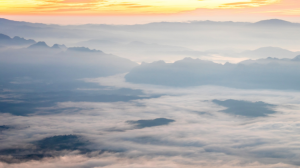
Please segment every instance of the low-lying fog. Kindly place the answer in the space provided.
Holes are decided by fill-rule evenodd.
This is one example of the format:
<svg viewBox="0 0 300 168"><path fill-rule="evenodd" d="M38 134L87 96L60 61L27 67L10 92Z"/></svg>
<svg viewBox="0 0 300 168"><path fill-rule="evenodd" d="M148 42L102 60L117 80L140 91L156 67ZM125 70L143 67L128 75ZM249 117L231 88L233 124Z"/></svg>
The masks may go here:
<svg viewBox="0 0 300 168"><path fill-rule="evenodd" d="M146 168L160 167L169 168L181 167L226 168L230 167L261 168L288 168L300 166L299 138L300 80L299 24L275 19L252 23L198 21L183 23L154 23L143 25L89 25L67 26L37 24L0 19L0 168L55 168L60 167L95 168L99 167L112 168L126 167L135 168L141 167Z"/></svg>

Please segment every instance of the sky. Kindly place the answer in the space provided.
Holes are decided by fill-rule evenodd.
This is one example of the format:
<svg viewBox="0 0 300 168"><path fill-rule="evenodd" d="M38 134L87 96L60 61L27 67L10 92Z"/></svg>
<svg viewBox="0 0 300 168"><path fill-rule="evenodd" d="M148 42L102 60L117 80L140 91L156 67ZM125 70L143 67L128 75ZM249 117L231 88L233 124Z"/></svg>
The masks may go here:
<svg viewBox="0 0 300 168"><path fill-rule="evenodd" d="M300 4L298 0L25 0L0 0L0 17L14 20L58 24L82 24L89 23L124 24L128 24L147 23L157 21L187 21L192 20L239 21L257 21L260 19L267 19L276 18L283 19L295 22L300 22L299 16L300 14Z"/></svg>

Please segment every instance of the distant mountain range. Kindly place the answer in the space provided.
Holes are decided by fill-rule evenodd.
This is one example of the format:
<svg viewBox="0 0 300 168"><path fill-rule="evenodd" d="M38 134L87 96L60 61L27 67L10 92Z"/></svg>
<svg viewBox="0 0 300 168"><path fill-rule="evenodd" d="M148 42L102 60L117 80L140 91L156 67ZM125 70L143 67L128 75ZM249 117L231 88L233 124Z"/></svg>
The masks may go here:
<svg viewBox="0 0 300 168"><path fill-rule="evenodd" d="M64 45L55 44L51 47L46 44L45 42L41 41L39 42L38 42L29 46L28 49L60 49L64 50L68 48Z"/></svg>
<svg viewBox="0 0 300 168"><path fill-rule="evenodd" d="M170 25L175 25L179 24L183 25L188 24L204 24L208 25L223 24L228 24L226 25L233 24L244 24L263 25L287 25L285 26L294 25L298 25L299 27L299 23L295 23L279 19L270 19L268 20L263 20L256 22L252 23L248 22L243 22L223 21L210 21L208 20L204 21L200 21L180 22L155 22L147 24L136 24L139 25L163 25L161 24ZM60 25L53 24L33 23L21 21L15 21L7 19L1 18L0 19L0 24L2 25L21 26L30 26L38 28L50 27L54 28ZM96 27L94 28L101 27L105 27L109 28L115 25L95 24L86 24L80 26ZM136 26L134 25L123 25L119 26L115 26L116 27L127 27ZM75 26L62 26L65 27L77 27Z"/></svg>
<svg viewBox="0 0 300 168"><path fill-rule="evenodd" d="M293 51L288 50L277 47L263 47L255 50L250 50L242 52L238 54L239 56L254 59L265 58L269 57L284 58L293 58L298 55L300 55L300 51L293 52Z"/></svg>
<svg viewBox="0 0 300 168"><path fill-rule="evenodd" d="M4 34L0 34L0 45L4 46L11 45L30 45L36 43L34 40L30 39L27 39L29 40L16 36L12 38Z"/></svg>
<svg viewBox="0 0 300 168"><path fill-rule="evenodd" d="M275 26L278 27L278 26L282 27L287 26L300 26L300 24L298 23L294 23L283 20L277 19L272 19L268 20L263 20L252 24L252 25L259 26L273 26L271 27Z"/></svg>
<svg viewBox="0 0 300 168"><path fill-rule="evenodd" d="M106 76L129 72L133 67L138 66L138 64L125 58L123 58L113 55L105 53L99 50L94 50L84 47L72 47L68 48L64 45L55 44L50 48L45 42L41 41L28 46L30 47L16 48L11 48L0 51L0 77L3 82L9 82L16 78L20 78L24 77L32 79L36 81L50 81L73 80L83 78Z"/></svg>
<svg viewBox="0 0 300 168"><path fill-rule="evenodd" d="M65 45L55 44L51 47L42 41L36 42L34 40L21 38L17 36L12 38L4 34L0 34L0 46L21 46L28 47L28 49L52 49L65 51L82 52L102 52L102 48L107 52L122 56L129 59L132 59L138 62L142 62L143 60L147 60L150 62L160 59L160 57L165 58L172 59L172 57L182 59L185 57L192 57L196 58L207 57L215 54L227 57L245 58L254 59L258 59L270 57L283 58L293 58L298 55L300 55L300 51L292 51L285 49L277 47L263 47L253 50L248 50L240 52L216 50L206 50L200 51L178 46L167 45L163 45L156 43L146 43L139 41L132 41L128 43L121 43L116 41L110 40L92 40L80 42L75 44L75 46L81 46L79 47L71 47L67 48ZM86 47L97 48L95 49L90 49ZM277 20L276 20L272 22L282 22Z"/></svg>
<svg viewBox="0 0 300 168"><path fill-rule="evenodd" d="M271 58L255 60L250 60L244 61L238 64L233 64L227 63L223 65L208 61L197 59L187 58L171 63L166 63L163 61L159 61L151 63L145 63L132 69L125 77L128 82L136 83L160 85L180 87L185 87L207 85L216 85L236 88L253 89L272 89L295 90L300 90L300 55L292 59L285 59Z"/></svg>
<svg viewBox="0 0 300 168"><path fill-rule="evenodd" d="M96 35L91 33L96 30L107 30L111 31L116 30L123 30L127 31L140 30L166 30L187 29L185 28L198 30L198 26L222 26L249 27L247 26L254 27L252 26L262 27L266 26L267 27L280 28L290 26L294 27L300 26L300 24L277 19L263 20L255 23L243 22L233 22L229 21L225 22L205 21L178 22L158 22L146 24L128 25L114 25L96 24L76 25L72 25L64 26L52 24L33 23L16 21L0 18L0 32L11 35L25 36L36 37L72 37L72 38L85 36L88 35L92 37ZM81 30L89 28L91 32L86 32L82 34Z"/></svg>

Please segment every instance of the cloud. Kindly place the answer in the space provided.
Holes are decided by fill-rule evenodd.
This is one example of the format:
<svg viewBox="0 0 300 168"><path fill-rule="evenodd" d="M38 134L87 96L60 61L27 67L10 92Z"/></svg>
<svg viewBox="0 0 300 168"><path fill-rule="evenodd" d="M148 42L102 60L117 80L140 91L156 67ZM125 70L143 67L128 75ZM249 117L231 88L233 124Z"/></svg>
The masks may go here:
<svg viewBox="0 0 300 168"><path fill-rule="evenodd" d="M135 90L123 88L119 89L115 88L99 87L92 85L92 89L90 84L78 83L78 85L84 88L80 89L76 88L77 87L76 82L68 81L73 84L75 88L73 88L67 83L57 83L52 86L48 84L42 83L35 84L25 83L20 84L14 88L17 89L39 87L39 89L35 88L35 91L27 92L17 91L15 96L8 94L4 94L4 96L0 98L0 107L1 105L0 113L9 113L13 115L20 115L25 116L35 114L33 113L46 114L60 113L63 111L69 109L59 109L61 110L51 109L56 103L69 101L78 102L84 101L97 102L118 102L122 101L127 102L132 100L141 99L149 99L162 96L158 94L147 95L140 90ZM56 91L57 87L62 87L65 85L69 86L66 88L59 88L63 90L61 92L57 90ZM46 88L50 90L46 90Z"/></svg>
<svg viewBox="0 0 300 168"><path fill-rule="evenodd" d="M252 0L249 2L242 2L226 3L219 6L221 7L236 8L254 7L259 7L259 6L272 4L281 1L279 0L270 0L272 1L268 0Z"/></svg>
<svg viewBox="0 0 300 168"><path fill-rule="evenodd" d="M53 4L52 5L61 3L65 3L78 4L94 4L99 2L103 2L103 0L41 0L44 2L48 3L48 5L49 5Z"/></svg>
<svg viewBox="0 0 300 168"><path fill-rule="evenodd" d="M127 102L61 102L51 107L58 109L68 109L61 112L46 115L16 116L5 114L0 114L4 120L0 121L5 125L11 125L18 124L31 126L20 130L16 129L4 132L0 149L11 149L15 146L25 146L34 142L52 141L58 135L75 135L83 138L85 142L89 142L93 151L85 154L78 154L75 147L70 146L70 152L59 152L58 156L54 158L45 157L39 161L26 161L26 164L36 163L34 165L45 164L61 164L60 159L76 157L80 160L76 161L77 166L87 165L93 161L96 165L104 162L105 158L114 160L104 165L117 168L120 164L131 168L133 164L144 164L155 165L157 160L163 159L172 167L179 165L194 167L199 165L221 167L231 166L245 167L252 165L266 167L280 165L291 166L296 165L299 152L293 148L295 144L290 144L295 137L294 132L298 130L299 92L293 92L254 90L243 90L215 87L205 87L182 89L174 88L173 95L171 90L164 89L160 91L153 87L153 92L165 91L165 96L149 99L134 100ZM277 112L270 117L242 118L220 113L225 107L217 106L212 100L229 100L227 99L240 100L234 104L262 101L268 104L274 104ZM163 118L167 121L176 120L172 124L160 126L154 126L157 118ZM143 129L132 129L132 124L142 124ZM279 155L269 155L271 149L275 151L281 149ZM57 148L50 143L42 143L51 145L46 149L61 149L59 144ZM8 166L23 166L22 162L8 165L3 163ZM111 151L117 151L114 153L106 152L99 154L100 150ZM203 111L210 115L194 113ZM124 131L111 131L113 129ZM283 156L296 156L289 158ZM65 141L60 141L63 146ZM221 161L216 163L216 159ZM131 120L133 123L126 122ZM119 161L115 162L118 157ZM72 165L76 164L67 162ZM86 158L81 160L78 158Z"/></svg>
<svg viewBox="0 0 300 168"><path fill-rule="evenodd" d="M0 128L0 132L10 129L11 127L5 125L1 125Z"/></svg>
<svg viewBox="0 0 300 168"><path fill-rule="evenodd" d="M89 158L85 156L69 156L47 159L42 160L44 161L32 161L28 163L7 165L9 164L1 164L4 166L10 168L15 168L19 166L26 168L40 168L73 167L77 168L84 167L93 167L97 168L101 167L108 168L117 168L121 167L130 168L144 167L142 168L164 167L169 168L181 166L183 167L192 168L199 167L199 165L204 168L218 167L223 168L231 167L233 168L237 168L241 167L238 161L233 161L230 163L221 165L217 162L212 163L205 161L192 162L194 164L188 164L192 159L180 157L153 157L147 158L143 157L135 158L121 158L114 154L110 154L101 157L97 157ZM287 164L282 163L274 164L268 164L268 165L257 163L247 163L243 166L246 168L259 168L261 167L272 168L276 167L289 168L292 166Z"/></svg>
<svg viewBox="0 0 300 168"><path fill-rule="evenodd" d="M84 12L90 11L90 12L98 5L104 2L106 2L102 0L46 0L48 1L44 1L35 7L35 11L38 13L45 13L52 12L61 13Z"/></svg>
<svg viewBox="0 0 300 168"><path fill-rule="evenodd" d="M58 136L48 137L41 140L36 141L23 147L24 148L12 148L4 149L0 150L0 161L12 164L12 163L16 163L25 162L33 160L42 160L43 158L56 157L60 155L68 153L65 151L79 151L81 154L93 151L86 146L90 143L81 137L74 135L60 135Z"/></svg>
<svg viewBox="0 0 300 168"><path fill-rule="evenodd" d="M110 4L105 6L108 7L118 7L133 8L144 8L153 7L155 6L147 5L141 5L137 3L118 3L114 4Z"/></svg>
<svg viewBox="0 0 300 168"><path fill-rule="evenodd" d="M160 0L156 2L149 1L121 0L112 1L102 0L35 0L28 3L17 1L14 4L10 3L6 3L5 13L9 12L14 9L18 7L23 7L24 13L22 14L34 13L45 14L49 14L50 11L53 14L59 14L61 10L71 7L69 12L65 11L65 14L95 14L99 15L108 14L112 15L119 14L175 14L180 12L193 11L198 8L202 8L211 9L217 8L217 9L226 7L231 9L238 7L251 7L253 6L258 7L264 5L274 4L277 0L252 0L250 3L245 0L240 0L240 2L232 3L221 2L217 0L205 1L198 1L188 0L184 1L180 0L172 3L168 1L164 0ZM35 11L28 10L33 7L38 10ZM72 8L78 9L78 11L74 12ZM228 0L227 2L233 2ZM110 11L114 11L113 13Z"/></svg>
<svg viewBox="0 0 300 168"><path fill-rule="evenodd" d="M103 0L64 0L62 1L58 2L60 3L90 3L103 2Z"/></svg>

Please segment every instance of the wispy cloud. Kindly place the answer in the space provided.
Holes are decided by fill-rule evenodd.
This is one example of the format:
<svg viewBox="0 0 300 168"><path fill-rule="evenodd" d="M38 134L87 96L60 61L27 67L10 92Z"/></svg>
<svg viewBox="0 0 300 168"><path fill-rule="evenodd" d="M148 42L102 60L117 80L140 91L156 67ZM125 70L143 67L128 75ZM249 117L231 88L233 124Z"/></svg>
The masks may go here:
<svg viewBox="0 0 300 168"><path fill-rule="evenodd" d="M274 1L266 0L252 0L249 2L239 2L229 3L225 3L219 6L222 8L222 7L233 8L238 8L253 7L258 7L264 5L272 4L278 2L280 2L280 0L272 0Z"/></svg>
<svg viewBox="0 0 300 168"><path fill-rule="evenodd" d="M142 5L135 3L119 3L115 4L109 4L104 7L118 7L133 8L141 8L154 7L150 5Z"/></svg>
<svg viewBox="0 0 300 168"><path fill-rule="evenodd" d="M172 14L180 12L192 11L198 8L205 8L209 9L216 8L229 8L248 7L265 5L274 3L275 0L253 0L249 2L245 0L236 0L236 2L230 3L233 1L225 1L221 2L217 0L206 1L198 0L180 0L176 1L162 0L152 1L130 0L118 0L114 1L108 0L34 0L27 2L21 1L17 1L13 3L6 0L3 4L4 8L3 7L2 13L8 12L12 12L18 7L25 7L23 12L27 13L36 14L60 14L58 13L71 14L103 14ZM20 11L14 11L17 13L22 12ZM57 10L53 10L53 8L57 8ZM36 10L32 10L33 7ZM79 10L82 8L82 11Z"/></svg>

